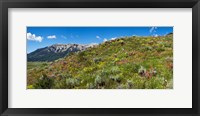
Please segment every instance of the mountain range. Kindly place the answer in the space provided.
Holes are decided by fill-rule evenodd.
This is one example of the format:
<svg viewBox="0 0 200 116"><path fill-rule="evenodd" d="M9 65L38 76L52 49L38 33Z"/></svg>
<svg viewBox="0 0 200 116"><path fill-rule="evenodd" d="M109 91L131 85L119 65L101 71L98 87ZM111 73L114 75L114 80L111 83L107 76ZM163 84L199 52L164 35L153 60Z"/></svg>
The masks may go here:
<svg viewBox="0 0 200 116"><path fill-rule="evenodd" d="M89 44L85 45L79 44L53 44L53 45L42 48L40 48L28 54L27 57L28 62L41 61L53 61L66 56L73 52L83 51L90 47L96 46L98 44Z"/></svg>

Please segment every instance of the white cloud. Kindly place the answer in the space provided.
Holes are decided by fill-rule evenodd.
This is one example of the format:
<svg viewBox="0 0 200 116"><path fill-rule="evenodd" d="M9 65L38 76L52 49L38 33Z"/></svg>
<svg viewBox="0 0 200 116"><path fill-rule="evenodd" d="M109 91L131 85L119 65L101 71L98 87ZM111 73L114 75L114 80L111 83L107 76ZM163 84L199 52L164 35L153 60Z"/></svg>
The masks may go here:
<svg viewBox="0 0 200 116"><path fill-rule="evenodd" d="M63 35L61 35L61 38L66 39L67 39L67 37Z"/></svg>
<svg viewBox="0 0 200 116"><path fill-rule="evenodd" d="M28 40L41 42L43 39L44 38L40 36L36 36L36 35L31 33L27 33L27 38Z"/></svg>
<svg viewBox="0 0 200 116"><path fill-rule="evenodd" d="M156 31L157 27L151 27L149 31L151 33L157 32Z"/></svg>
<svg viewBox="0 0 200 116"><path fill-rule="evenodd" d="M160 35L156 34L155 33L154 37L158 37Z"/></svg>
<svg viewBox="0 0 200 116"><path fill-rule="evenodd" d="M90 43L90 45L98 45L98 43Z"/></svg>
<svg viewBox="0 0 200 116"><path fill-rule="evenodd" d="M100 36L97 35L96 37L97 39L101 39Z"/></svg>
<svg viewBox="0 0 200 116"><path fill-rule="evenodd" d="M112 38L110 39L113 40L114 40L118 37L114 37Z"/></svg>
<svg viewBox="0 0 200 116"><path fill-rule="evenodd" d="M103 41L105 42L108 41L105 37Z"/></svg>
<svg viewBox="0 0 200 116"><path fill-rule="evenodd" d="M56 35L50 35L46 37L49 39L56 39Z"/></svg>

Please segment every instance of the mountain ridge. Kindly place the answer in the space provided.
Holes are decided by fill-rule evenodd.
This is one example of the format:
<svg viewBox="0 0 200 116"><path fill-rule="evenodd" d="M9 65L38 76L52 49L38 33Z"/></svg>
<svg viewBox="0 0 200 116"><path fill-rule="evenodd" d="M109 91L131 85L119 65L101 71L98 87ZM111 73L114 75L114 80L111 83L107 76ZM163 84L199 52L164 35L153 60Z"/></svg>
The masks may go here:
<svg viewBox="0 0 200 116"><path fill-rule="evenodd" d="M27 58L28 62L39 61L51 61L56 60L63 57L68 55L73 52L83 51L90 47L93 47L99 44L85 44L87 45L79 44L54 44L49 46L41 48L40 48L28 54L27 53Z"/></svg>

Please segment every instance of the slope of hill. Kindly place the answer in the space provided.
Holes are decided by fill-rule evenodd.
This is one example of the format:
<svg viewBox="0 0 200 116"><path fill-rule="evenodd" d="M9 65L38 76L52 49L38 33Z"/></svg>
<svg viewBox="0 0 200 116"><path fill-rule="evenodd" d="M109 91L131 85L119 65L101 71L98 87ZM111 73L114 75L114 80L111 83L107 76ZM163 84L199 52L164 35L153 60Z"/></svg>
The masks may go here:
<svg viewBox="0 0 200 116"><path fill-rule="evenodd" d="M68 57L61 58L52 62L28 62L28 75L27 87L31 89L39 89L43 88L50 89L50 88L55 89L162 89L173 88L173 34L165 36L153 37L128 37L120 38L113 40L105 42L99 45L80 52L72 53ZM37 63L40 65L38 67Z"/></svg>
<svg viewBox="0 0 200 116"><path fill-rule="evenodd" d="M32 61L52 61L63 57L68 55L73 52L82 51L83 51L87 48L93 45L88 45L72 44L54 44L54 45L43 48L37 49L36 51L32 52L27 55L27 58L29 62Z"/></svg>

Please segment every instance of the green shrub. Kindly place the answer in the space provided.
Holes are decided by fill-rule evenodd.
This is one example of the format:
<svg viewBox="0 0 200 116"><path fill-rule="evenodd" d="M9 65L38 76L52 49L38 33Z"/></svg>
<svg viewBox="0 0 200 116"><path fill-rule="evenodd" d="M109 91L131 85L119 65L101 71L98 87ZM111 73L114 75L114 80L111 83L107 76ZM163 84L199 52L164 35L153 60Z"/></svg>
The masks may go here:
<svg viewBox="0 0 200 116"><path fill-rule="evenodd" d="M139 74L142 76L144 76L145 72L146 74L146 70L142 65L138 71L138 75Z"/></svg>
<svg viewBox="0 0 200 116"><path fill-rule="evenodd" d="M112 80L117 82L120 83L122 79L119 75L110 75L109 78L112 79Z"/></svg>
<svg viewBox="0 0 200 116"><path fill-rule="evenodd" d="M102 86L100 87L105 86L106 82L106 77L100 77L98 74L95 79L95 85L98 86Z"/></svg>
<svg viewBox="0 0 200 116"><path fill-rule="evenodd" d="M28 84L27 89L34 89L33 85L29 85Z"/></svg>
<svg viewBox="0 0 200 116"><path fill-rule="evenodd" d="M102 58L95 58L92 60L96 63L98 63L102 61Z"/></svg>
<svg viewBox="0 0 200 116"><path fill-rule="evenodd" d="M78 59L79 61L83 61L86 60L85 57L85 52L83 51L84 52L79 52L78 55Z"/></svg>
<svg viewBox="0 0 200 116"><path fill-rule="evenodd" d="M164 89L163 82L164 84L164 82L163 78L155 77L152 78L146 81L145 86L145 88L152 89Z"/></svg>
<svg viewBox="0 0 200 116"><path fill-rule="evenodd" d="M86 84L87 89L94 89L95 87L96 86L92 83L87 83L87 86Z"/></svg>
<svg viewBox="0 0 200 116"><path fill-rule="evenodd" d="M158 47L160 48L157 48L157 52L162 52L166 50L162 47Z"/></svg>
<svg viewBox="0 0 200 116"><path fill-rule="evenodd" d="M74 88L80 84L80 81L78 79L74 78L66 78L66 88L70 89L73 88Z"/></svg>
<svg viewBox="0 0 200 116"><path fill-rule="evenodd" d="M53 85L53 79L52 78L48 78L46 74L42 74L42 76L36 80L36 81L33 85L34 88L39 89L51 89Z"/></svg>
<svg viewBox="0 0 200 116"><path fill-rule="evenodd" d="M62 89L66 88L66 77L61 77L63 76L59 77L56 77L54 80L54 84L53 88L58 89L62 88Z"/></svg>
<svg viewBox="0 0 200 116"><path fill-rule="evenodd" d="M168 80L167 82L166 85L167 83L166 88L171 89L173 89L173 79L170 79L168 83Z"/></svg>
<svg viewBox="0 0 200 116"><path fill-rule="evenodd" d="M113 66L111 69L110 73L113 74L119 74L120 72L120 70L118 66Z"/></svg>

